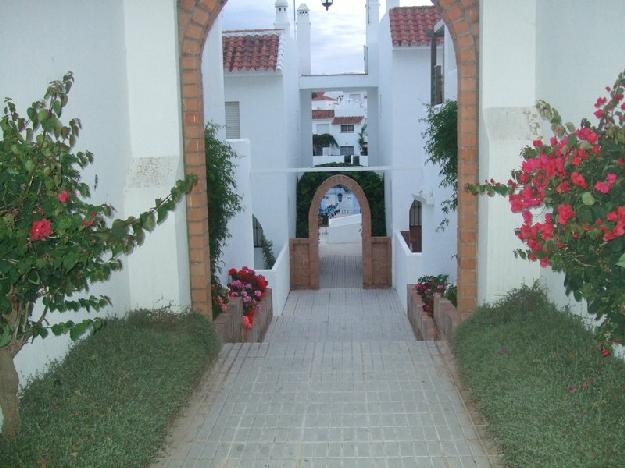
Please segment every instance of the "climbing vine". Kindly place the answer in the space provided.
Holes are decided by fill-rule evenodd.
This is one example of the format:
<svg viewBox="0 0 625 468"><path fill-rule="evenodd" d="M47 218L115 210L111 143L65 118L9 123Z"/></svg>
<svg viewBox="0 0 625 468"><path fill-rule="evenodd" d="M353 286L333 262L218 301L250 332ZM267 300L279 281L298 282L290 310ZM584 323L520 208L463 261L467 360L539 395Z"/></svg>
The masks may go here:
<svg viewBox="0 0 625 468"><path fill-rule="evenodd" d="M328 178L341 173L351 178L361 186L367 198L371 212L372 236L386 236L386 225L384 191L384 180L382 176L372 171L352 172L340 171L340 167L352 167L347 164L328 164L318 167L337 167L337 172L306 172L299 180L297 184L297 221L296 235L300 238L308 237L308 214L311 202L318 187Z"/></svg>

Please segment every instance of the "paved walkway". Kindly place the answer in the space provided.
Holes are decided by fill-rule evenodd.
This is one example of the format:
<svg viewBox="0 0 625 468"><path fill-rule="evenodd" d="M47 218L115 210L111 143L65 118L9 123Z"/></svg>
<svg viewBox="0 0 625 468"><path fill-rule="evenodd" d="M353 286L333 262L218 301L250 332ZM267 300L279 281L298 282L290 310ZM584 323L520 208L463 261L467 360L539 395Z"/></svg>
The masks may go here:
<svg viewBox="0 0 625 468"><path fill-rule="evenodd" d="M158 466L181 467L339 467L372 468L411 467L484 467L491 466L465 407L445 369L435 343L416 341L394 290L334 289L291 292L283 316L276 317L264 343L225 345L214 368L205 378L189 407L175 425L166 450Z"/></svg>
<svg viewBox="0 0 625 468"><path fill-rule="evenodd" d="M321 241L319 245L320 267L320 288L362 288L362 246L361 242L330 244Z"/></svg>

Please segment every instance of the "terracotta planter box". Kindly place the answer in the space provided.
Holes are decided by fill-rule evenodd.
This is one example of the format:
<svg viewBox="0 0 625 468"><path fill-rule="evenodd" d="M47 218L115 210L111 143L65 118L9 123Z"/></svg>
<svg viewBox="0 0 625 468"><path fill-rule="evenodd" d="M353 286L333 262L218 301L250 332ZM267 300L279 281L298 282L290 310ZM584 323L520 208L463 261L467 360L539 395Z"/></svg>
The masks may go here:
<svg viewBox="0 0 625 468"><path fill-rule="evenodd" d="M450 343L454 332L460 321L460 317L456 309L451 302L437 294L434 294L433 315L431 316L423 311L423 303L421 297L417 292L414 284L407 285L408 303L408 318L418 340L435 340L444 339Z"/></svg>
<svg viewBox="0 0 625 468"><path fill-rule="evenodd" d="M421 296L417 292L414 284L407 284L408 306L408 318L417 339L428 341L438 339L438 334L433 317L423 311L423 304Z"/></svg>
<svg viewBox="0 0 625 468"><path fill-rule="evenodd" d="M233 298L228 305L228 311L221 314L215 319L214 324L217 333L221 338L224 343L255 342L262 342L273 317L271 288L267 288L256 313L255 312L253 327L249 330L243 328L241 321L243 313L242 303L240 298Z"/></svg>

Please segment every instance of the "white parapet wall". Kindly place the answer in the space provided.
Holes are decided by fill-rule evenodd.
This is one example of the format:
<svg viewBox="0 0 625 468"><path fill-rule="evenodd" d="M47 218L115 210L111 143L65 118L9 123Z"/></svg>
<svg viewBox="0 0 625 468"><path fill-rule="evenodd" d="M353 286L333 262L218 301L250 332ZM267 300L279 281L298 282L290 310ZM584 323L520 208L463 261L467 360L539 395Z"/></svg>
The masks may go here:
<svg viewBox="0 0 625 468"><path fill-rule="evenodd" d="M282 314L286 301L290 291L290 263L289 246L285 245L281 250L272 269L268 270L256 270L257 274L265 276L268 281L268 285L272 290L272 298L273 314L277 316Z"/></svg>
<svg viewBox="0 0 625 468"><path fill-rule="evenodd" d="M407 311L407 302L406 285L416 283L418 277L429 274L426 270L425 260L423 254L419 252L411 252L404 240L400 231L395 229L393 237L394 269L393 280L394 278L394 286L396 290L405 311Z"/></svg>
<svg viewBox="0 0 625 468"><path fill-rule="evenodd" d="M333 218L329 219L329 225L327 231L327 242L331 244L358 242L361 238L361 229L362 221L361 214L356 214L352 215Z"/></svg>

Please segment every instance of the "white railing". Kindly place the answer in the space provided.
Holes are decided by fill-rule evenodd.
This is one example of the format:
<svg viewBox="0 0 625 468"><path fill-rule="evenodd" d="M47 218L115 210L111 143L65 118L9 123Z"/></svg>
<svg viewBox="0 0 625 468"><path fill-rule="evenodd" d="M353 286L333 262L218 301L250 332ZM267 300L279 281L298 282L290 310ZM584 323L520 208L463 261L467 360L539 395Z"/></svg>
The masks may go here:
<svg viewBox="0 0 625 468"><path fill-rule="evenodd" d="M269 270L256 270L257 273L265 276L268 281L268 285L272 290L272 300L273 314L276 316L281 315L288 296L290 291L290 264L289 247L287 243L281 250L273 267Z"/></svg>

